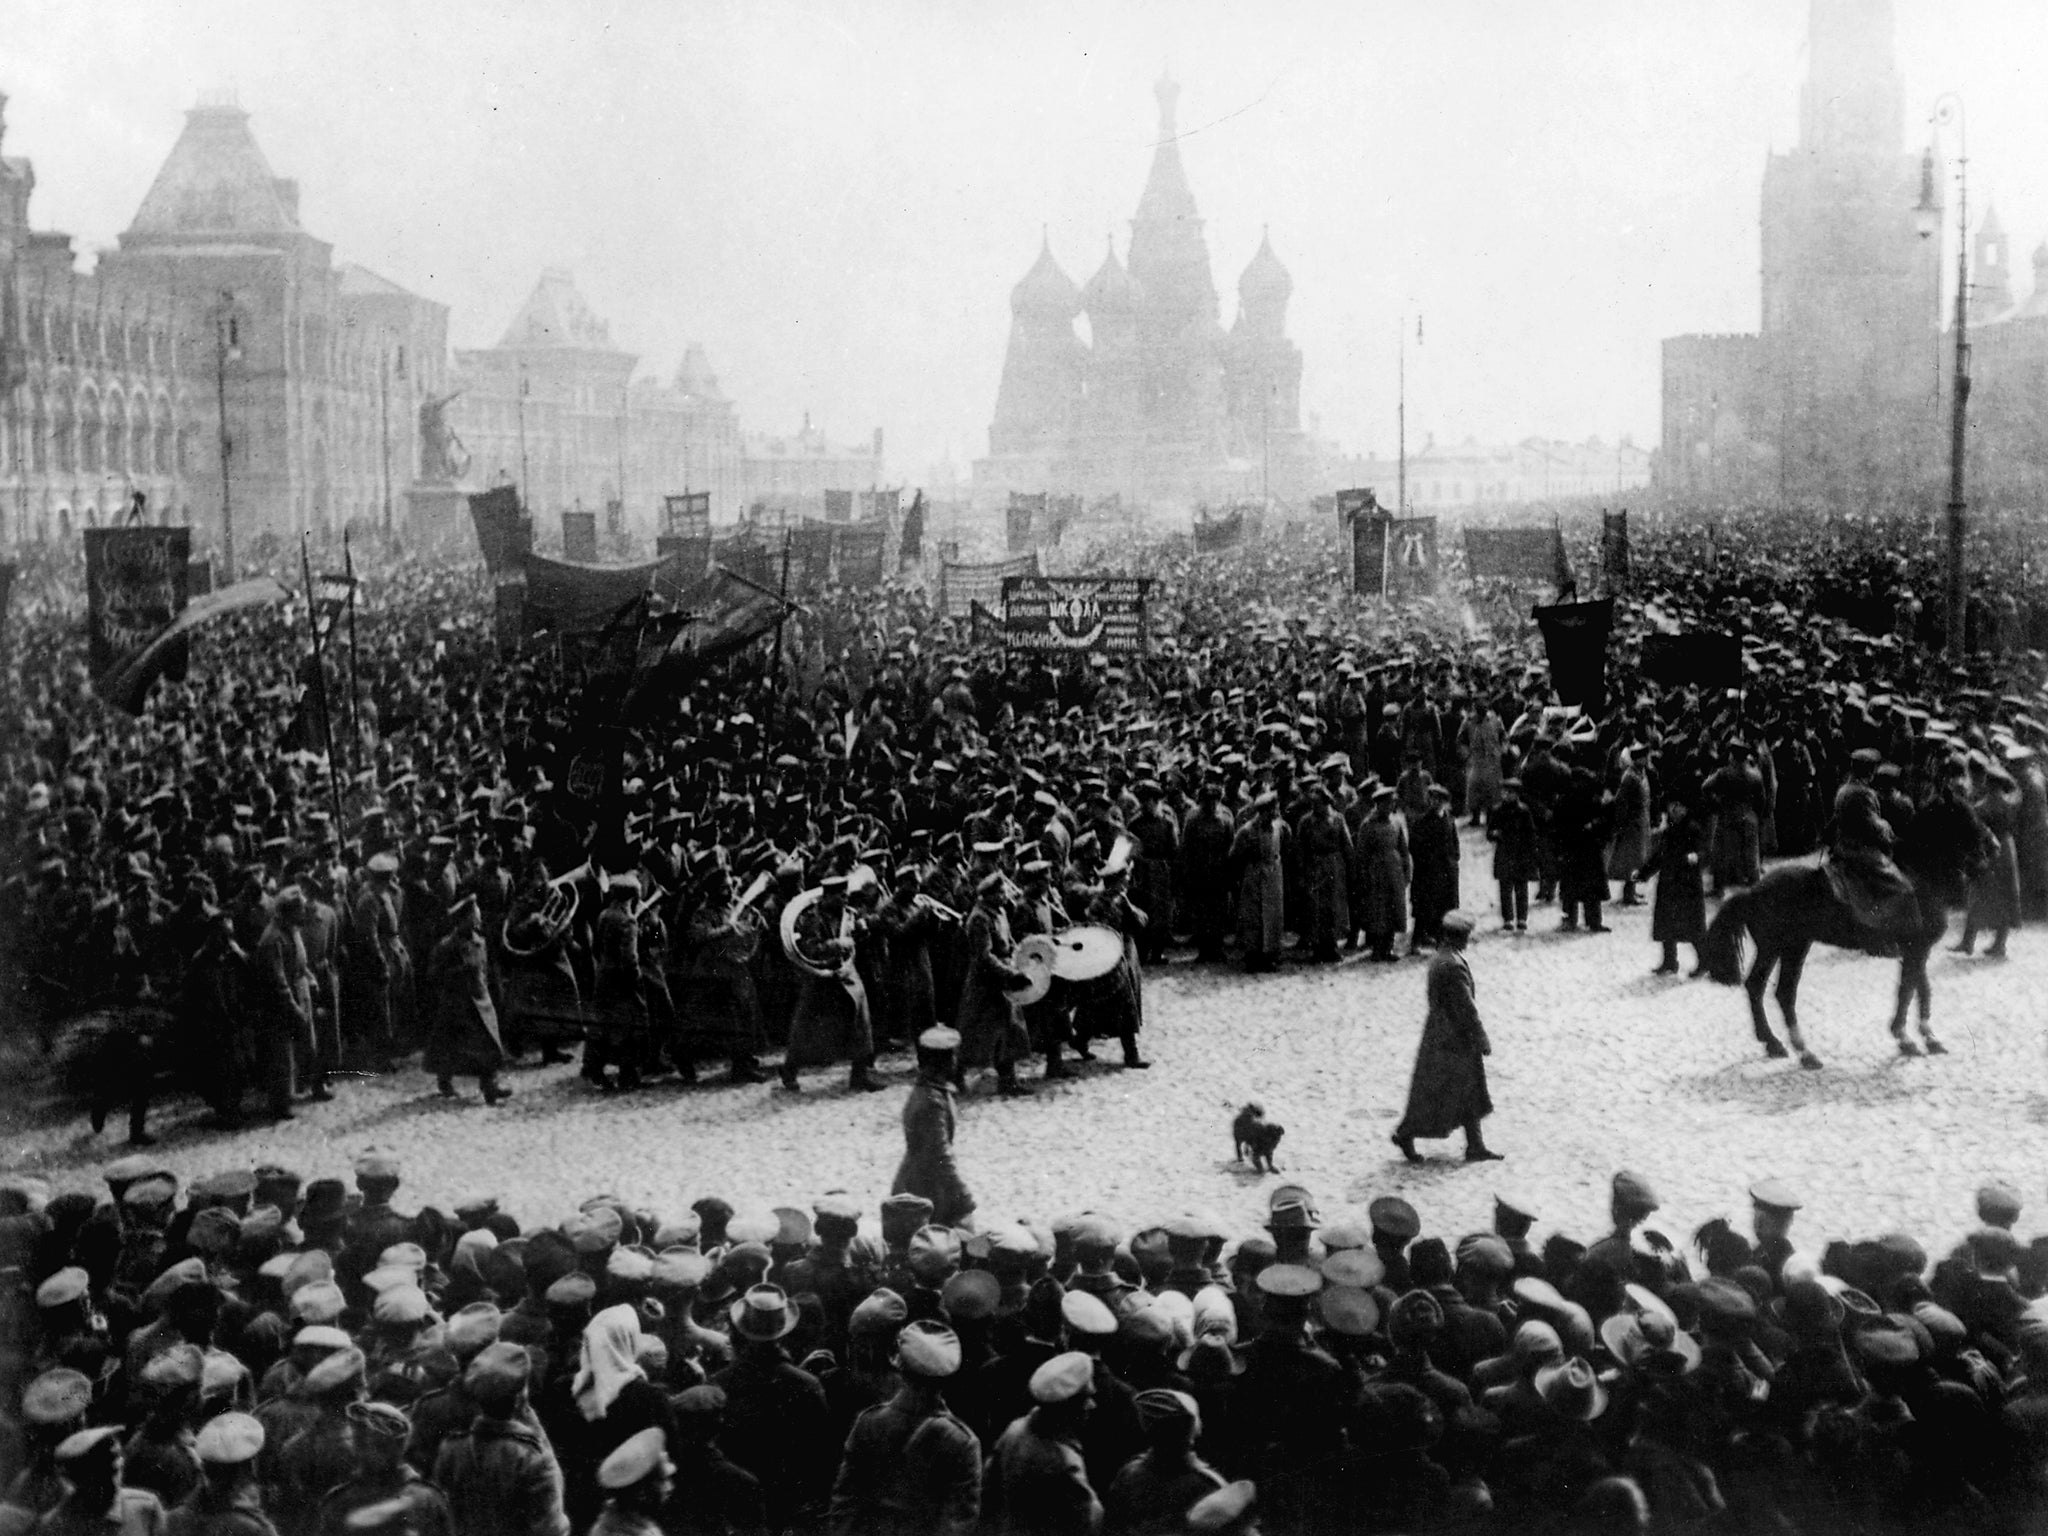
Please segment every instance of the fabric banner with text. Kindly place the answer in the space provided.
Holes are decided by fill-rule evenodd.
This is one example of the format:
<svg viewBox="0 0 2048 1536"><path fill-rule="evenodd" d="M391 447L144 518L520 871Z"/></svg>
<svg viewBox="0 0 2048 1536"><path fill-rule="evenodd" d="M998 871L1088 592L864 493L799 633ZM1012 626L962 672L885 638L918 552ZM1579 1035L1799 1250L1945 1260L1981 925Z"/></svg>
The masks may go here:
<svg viewBox="0 0 2048 1536"><path fill-rule="evenodd" d="M1049 577L1036 575L1008 577L1002 583L1002 606L1005 643L1014 650L1135 654L1146 650L1146 601L1152 578L1112 577Z"/></svg>
<svg viewBox="0 0 2048 1536"><path fill-rule="evenodd" d="M151 686L159 677L184 674L191 631L232 613L286 601L291 593L272 577L261 576L220 588L185 604L178 613L150 642L96 682L96 688L103 699L130 714L141 714Z"/></svg>
<svg viewBox="0 0 2048 1536"><path fill-rule="evenodd" d="M884 559L888 528L886 522L874 521L848 525L837 529L837 578L841 585L856 587L878 587L884 579Z"/></svg>
<svg viewBox="0 0 2048 1536"><path fill-rule="evenodd" d="M189 599L190 530L182 526L83 530L88 598L88 662L95 681L140 652L180 614ZM182 677L181 657L166 668L172 675Z"/></svg>
<svg viewBox="0 0 2048 1536"><path fill-rule="evenodd" d="M1532 612L1544 639L1551 685L1562 703L1581 706L1590 716L1599 717L1605 709L1607 650L1613 615L1613 599L1603 599L1592 602L1537 606Z"/></svg>
<svg viewBox="0 0 2048 1536"><path fill-rule="evenodd" d="M658 565L652 562L628 567L606 567L558 562L536 555L526 559L521 631L528 636L545 632L559 637L604 631L623 606L645 592Z"/></svg>
<svg viewBox="0 0 2048 1536"><path fill-rule="evenodd" d="M1349 519L1347 524L1351 550L1352 591L1355 595L1378 598L1385 595L1387 582L1387 562L1393 519L1377 509L1377 503L1369 503Z"/></svg>
<svg viewBox="0 0 2048 1536"><path fill-rule="evenodd" d="M957 618L970 616L972 602L979 602L992 611L1000 607L1004 578L1038 574L1039 564L1035 553L1026 553L1007 560L976 564L942 562L940 576L940 608L943 616Z"/></svg>
<svg viewBox="0 0 2048 1536"><path fill-rule="evenodd" d="M832 524L808 522L790 530L790 589L792 593L815 593L823 590L832 581L832 556L838 528Z"/></svg>
<svg viewBox="0 0 2048 1536"><path fill-rule="evenodd" d="M467 497L479 546L488 570L494 573L518 570L525 555L531 551L533 541L531 519L522 512L516 488L506 485Z"/></svg>

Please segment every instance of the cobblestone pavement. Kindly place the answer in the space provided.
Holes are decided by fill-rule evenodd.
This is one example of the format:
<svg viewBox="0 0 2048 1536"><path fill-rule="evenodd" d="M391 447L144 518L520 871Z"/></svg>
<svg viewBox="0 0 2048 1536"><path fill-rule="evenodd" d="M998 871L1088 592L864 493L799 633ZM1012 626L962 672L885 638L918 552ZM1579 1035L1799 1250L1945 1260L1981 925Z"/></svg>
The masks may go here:
<svg viewBox="0 0 2048 1536"><path fill-rule="evenodd" d="M1679 1238L1716 1213L1744 1220L1744 1187L1760 1175L1785 1174L1807 1193L1798 1237L1870 1236L1898 1224L1942 1244L1972 1225L1973 1190L1984 1177L2003 1176L2029 1201L2023 1231L2048 1214L2041 1153L2048 1119L2048 942L2038 928L2018 931L2007 962L1937 953L1932 968L1936 1027L1951 1055L1902 1060L1887 1033L1896 963L1817 950L1804 973L1801 1018L1824 1071L1763 1059L1740 990L1653 975L1647 908L1609 908L1610 934L1560 933L1555 905L1535 909L1527 936L1499 933L1484 841L1468 831L1463 849L1465 902L1483 917L1471 951L1481 1012L1493 1040L1490 1138L1507 1162L1468 1169L1457 1141L1423 1144L1428 1164L1409 1168L1390 1145L1423 1015L1424 962L1288 966L1277 976L1173 963L1147 976L1146 1073L1099 1067L1019 1101L975 1090L962 1100L957 1153L986 1220L1095 1206L1139 1223L1194 1206L1250 1227L1279 1181L1305 1181L1329 1216L1393 1191L1416 1202L1430 1231L1454 1233L1486 1224L1493 1188L1520 1190L1540 1211L1539 1236L1556 1226L1588 1240L1603 1230L1608 1175L1623 1164L1647 1174L1666 1202L1659 1224ZM228 1136L199 1129L191 1105L158 1114L165 1160L188 1180L226 1166L278 1161L311 1175L344 1173L351 1153L372 1141L398 1150L407 1172L402 1207L492 1191L522 1220L554 1220L599 1189L671 1210L714 1191L738 1202L800 1203L842 1184L872 1209L887 1192L898 1156L907 1059L885 1058L890 1093L848 1095L841 1072L810 1074L800 1098L770 1087L657 1086L622 1098L597 1098L565 1067L511 1073L518 1095L504 1107L440 1100L419 1071L344 1086L334 1103L301 1106L295 1121ZM34 1168L62 1187L93 1187L95 1164L119 1155L120 1123L94 1137L82 1120L15 1107L0 1168ZM1230 1117L1250 1097L1287 1127L1278 1175L1256 1175L1230 1158Z"/></svg>

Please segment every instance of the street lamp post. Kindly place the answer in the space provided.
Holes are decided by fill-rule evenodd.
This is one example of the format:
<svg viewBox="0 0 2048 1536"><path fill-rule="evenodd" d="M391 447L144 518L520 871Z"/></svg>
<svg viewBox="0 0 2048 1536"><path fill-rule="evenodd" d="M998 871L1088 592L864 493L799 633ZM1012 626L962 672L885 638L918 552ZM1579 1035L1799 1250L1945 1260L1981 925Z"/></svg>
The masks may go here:
<svg viewBox="0 0 2048 1536"><path fill-rule="evenodd" d="M1949 92L1938 100L1933 117L1936 142L1941 126L1955 127L1958 200L1954 334L1955 358L1951 400L1949 493L1946 508L1947 562L1947 617L1946 650L1952 663L1961 663L1965 652L1967 591L1965 565L1967 504L1965 492L1965 452L1968 398L1970 391L1968 336L1968 293L1967 144L1963 104L1959 96ZM1942 209L1935 187L1935 143L1931 142L1923 157L1920 199L1915 209L1917 231L1924 240L1939 235Z"/></svg>
<svg viewBox="0 0 2048 1536"><path fill-rule="evenodd" d="M240 360L238 320L233 309L234 298L231 292L223 290L220 295L220 310L216 317L216 377L219 451L222 499L222 552L227 582L232 583L237 576L231 497L231 461L233 445L228 421L226 383L228 363Z"/></svg>

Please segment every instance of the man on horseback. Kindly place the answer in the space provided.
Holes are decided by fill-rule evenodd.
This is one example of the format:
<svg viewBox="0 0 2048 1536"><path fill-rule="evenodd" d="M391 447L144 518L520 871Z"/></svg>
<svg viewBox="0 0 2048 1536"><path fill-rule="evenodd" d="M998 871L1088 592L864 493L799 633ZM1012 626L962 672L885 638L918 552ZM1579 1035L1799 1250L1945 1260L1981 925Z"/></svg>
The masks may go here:
<svg viewBox="0 0 2048 1536"><path fill-rule="evenodd" d="M1920 922L1913 884L1891 857L1895 838L1870 779L1882 759L1877 750L1865 748L1853 752L1845 779L1835 796L1830 847L1824 864L1832 888L1859 924L1882 936L1911 932Z"/></svg>

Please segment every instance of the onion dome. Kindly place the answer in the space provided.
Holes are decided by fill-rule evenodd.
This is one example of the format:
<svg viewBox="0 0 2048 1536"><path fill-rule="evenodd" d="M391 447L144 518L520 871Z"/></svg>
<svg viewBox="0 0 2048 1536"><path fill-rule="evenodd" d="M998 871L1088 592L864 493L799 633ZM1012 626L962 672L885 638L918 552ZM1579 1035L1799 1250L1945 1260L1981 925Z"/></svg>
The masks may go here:
<svg viewBox="0 0 2048 1536"><path fill-rule="evenodd" d="M1083 309L1092 316L1128 312L1136 305L1138 287L1116 255L1112 236L1102 264L1083 290L1081 296Z"/></svg>
<svg viewBox="0 0 2048 1536"><path fill-rule="evenodd" d="M1256 307L1285 304L1291 295L1293 285L1291 276L1272 250L1269 234L1262 232L1262 245L1241 276L1239 283L1239 293L1242 303Z"/></svg>
<svg viewBox="0 0 2048 1536"><path fill-rule="evenodd" d="M1020 316L1029 314L1071 321L1080 311L1080 295L1075 285L1060 267L1051 252L1048 235L1043 241L1041 251L1034 265L1013 289L1011 300L1013 314Z"/></svg>

